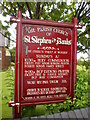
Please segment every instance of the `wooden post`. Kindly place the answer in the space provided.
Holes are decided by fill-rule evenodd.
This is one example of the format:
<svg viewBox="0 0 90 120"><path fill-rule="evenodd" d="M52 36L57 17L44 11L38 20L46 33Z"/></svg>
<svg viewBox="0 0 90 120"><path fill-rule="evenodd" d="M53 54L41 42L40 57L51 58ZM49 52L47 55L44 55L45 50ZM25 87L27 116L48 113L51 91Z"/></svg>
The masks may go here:
<svg viewBox="0 0 90 120"><path fill-rule="evenodd" d="M21 69L21 51L22 37L22 27L21 29L22 25L21 21L22 19L22 15L21 11L18 11L17 14L17 28L16 43L16 55L15 59L16 57L15 62L15 93L14 100L15 104L18 104L14 106L13 109L13 117L15 118L19 118L20 117L21 109L21 104L20 106L21 100L21 71L20 73Z"/></svg>
<svg viewBox="0 0 90 120"><path fill-rule="evenodd" d="M73 54L72 63L73 61L72 65L73 63L72 67L73 65L72 76L73 79L72 90L76 90L75 89L76 83L76 71L77 57L77 32L78 24L77 26L78 21L77 23L77 18L73 18L72 20L73 26L74 24L73 31ZM74 97L74 91L72 93L72 101Z"/></svg>

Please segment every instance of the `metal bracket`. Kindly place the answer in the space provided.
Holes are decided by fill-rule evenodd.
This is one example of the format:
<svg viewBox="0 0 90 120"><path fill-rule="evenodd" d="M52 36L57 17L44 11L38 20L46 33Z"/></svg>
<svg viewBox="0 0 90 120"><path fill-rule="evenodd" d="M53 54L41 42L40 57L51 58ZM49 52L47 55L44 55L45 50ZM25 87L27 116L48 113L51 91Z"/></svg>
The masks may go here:
<svg viewBox="0 0 90 120"><path fill-rule="evenodd" d="M15 103L14 101L10 101L9 104L10 107L20 106L20 103Z"/></svg>
<svg viewBox="0 0 90 120"><path fill-rule="evenodd" d="M76 28L82 28L82 25L75 25Z"/></svg>
<svg viewBox="0 0 90 120"><path fill-rule="evenodd" d="M11 20L19 22L21 20L19 19L12 18L14 19Z"/></svg>

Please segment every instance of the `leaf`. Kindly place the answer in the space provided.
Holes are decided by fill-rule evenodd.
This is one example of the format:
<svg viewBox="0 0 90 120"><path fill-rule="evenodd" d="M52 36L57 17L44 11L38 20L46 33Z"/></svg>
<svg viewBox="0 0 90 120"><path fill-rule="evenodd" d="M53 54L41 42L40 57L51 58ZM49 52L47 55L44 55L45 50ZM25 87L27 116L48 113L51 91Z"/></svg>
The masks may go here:
<svg viewBox="0 0 90 120"><path fill-rule="evenodd" d="M7 14L7 12L3 12L3 16L6 16Z"/></svg>

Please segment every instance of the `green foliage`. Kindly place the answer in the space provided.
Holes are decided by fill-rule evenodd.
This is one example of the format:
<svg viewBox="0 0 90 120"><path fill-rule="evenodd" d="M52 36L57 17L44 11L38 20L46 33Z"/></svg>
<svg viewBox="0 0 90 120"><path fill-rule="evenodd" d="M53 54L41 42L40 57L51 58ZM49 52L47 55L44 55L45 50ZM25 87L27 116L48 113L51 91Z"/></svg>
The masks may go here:
<svg viewBox="0 0 90 120"><path fill-rule="evenodd" d="M14 49L10 49L11 57L11 62L14 62L15 64L15 49L17 48L12 48Z"/></svg>
<svg viewBox="0 0 90 120"><path fill-rule="evenodd" d="M11 62L11 66L15 66L15 63L13 62Z"/></svg>
<svg viewBox="0 0 90 120"><path fill-rule="evenodd" d="M8 102L12 100L14 100L14 72L12 75L12 72L10 68L6 71L2 72L0 72L1 77L0 75L0 78L2 78L2 118L5 119L3 118L8 119L8 118L11 119L12 117L12 108L8 106Z"/></svg>
<svg viewBox="0 0 90 120"><path fill-rule="evenodd" d="M0 3L2 7L2 15L6 17L8 15L12 16L16 16L17 12L17 10L21 10L22 12L22 17L24 17L34 19L39 19L50 20L59 21L68 22L72 22L72 18L76 17L78 20L78 24L82 24L84 29L83 30L83 31L79 29L78 31L78 35L77 42L79 43L77 48L79 52L87 52L87 51L89 47L90 26L90 19L89 15L90 11L89 4L90 6L90 2L82 2L84 1L78 2L73 2L69 4L65 3L67 2L63 2L57 1L59 2L26 2L6 2ZM6 26L1 25L3 26L1 27L7 31L11 24L6 20L5 19ZM6 37L7 35L10 39L10 34L8 33L6 33ZM27 13L29 14L26 14Z"/></svg>
<svg viewBox="0 0 90 120"><path fill-rule="evenodd" d="M46 106L44 105L39 105L35 106L29 106L25 107L27 106L23 107L22 106L21 113L21 117L26 117L26 116L30 117L35 116L39 116L44 114L45 116L46 110Z"/></svg>
<svg viewBox="0 0 90 120"><path fill-rule="evenodd" d="M8 80L10 81L7 83L7 88L10 92L9 98L10 96L10 101L13 101L14 99L14 83L15 75L14 70L13 72L9 66L7 73L7 78L5 80L9 81ZM14 63L13 66L14 68Z"/></svg>
<svg viewBox="0 0 90 120"><path fill-rule="evenodd" d="M75 96L77 100L75 108L76 107L80 107L80 108L85 106L85 108L88 104L88 69L87 71L85 66L77 66L77 83L75 92Z"/></svg>
<svg viewBox="0 0 90 120"><path fill-rule="evenodd" d="M90 61L88 60L83 59L85 58L81 58L77 60L77 65L81 66L85 66L87 70L88 68L89 70L89 63Z"/></svg>
<svg viewBox="0 0 90 120"><path fill-rule="evenodd" d="M13 71L12 72L10 68L8 68L6 75L5 82L6 80L6 86L10 93L9 96L3 96L3 98L8 98L6 99L10 100L8 99L13 100L14 94L14 79L15 75ZM2 95L3 95L3 94L2 93Z"/></svg>
<svg viewBox="0 0 90 120"><path fill-rule="evenodd" d="M75 96L73 97L75 97L73 101L69 98L71 97L67 97L66 101L62 103L54 104L52 104L46 105L47 111L47 115L49 113L50 114L58 112L67 111L76 109L86 107L88 106L88 70L86 70L86 67L81 65L82 66L77 65L77 81L76 85Z"/></svg>

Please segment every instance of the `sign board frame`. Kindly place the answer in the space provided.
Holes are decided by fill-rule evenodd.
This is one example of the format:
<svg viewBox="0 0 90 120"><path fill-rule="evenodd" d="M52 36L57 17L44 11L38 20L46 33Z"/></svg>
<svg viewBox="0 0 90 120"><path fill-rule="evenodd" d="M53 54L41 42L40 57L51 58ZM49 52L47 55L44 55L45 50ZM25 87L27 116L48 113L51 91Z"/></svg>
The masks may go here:
<svg viewBox="0 0 90 120"><path fill-rule="evenodd" d="M22 44L23 46L22 40L23 42L22 34L23 30L22 25L26 24L33 25L43 26L56 27L66 28L71 29L72 33L72 44L71 42L72 46L72 64L71 68L72 66L71 83L71 99L73 99L74 95L75 86L76 82L76 69L77 53L77 28L80 28L81 26L77 24L77 18L73 18L72 21L72 23L64 23L48 21L42 20L38 20L26 19L22 18L22 12L20 11L17 12L17 17L11 17L10 22L14 22L17 23L17 27L16 40L16 47L15 64L15 90L14 101L10 101L9 104L10 107L13 107L13 117L16 118L20 117L21 107L22 106L30 106L34 105L43 104L55 103L64 101L65 100L48 101L32 102L33 103L27 102L23 102L21 99L21 94L23 91L21 89L22 86L21 85L23 78L22 72L23 74L22 67L22 63L23 65L22 58L22 54L23 56L22 51L23 49Z"/></svg>

